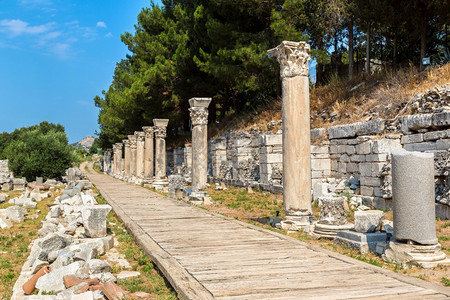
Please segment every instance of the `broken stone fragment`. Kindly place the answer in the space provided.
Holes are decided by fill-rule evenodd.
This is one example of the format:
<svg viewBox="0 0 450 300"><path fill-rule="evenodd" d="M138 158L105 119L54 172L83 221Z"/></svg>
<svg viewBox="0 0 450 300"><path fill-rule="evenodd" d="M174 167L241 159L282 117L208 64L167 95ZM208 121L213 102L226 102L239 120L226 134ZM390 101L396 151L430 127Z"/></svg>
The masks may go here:
<svg viewBox="0 0 450 300"><path fill-rule="evenodd" d="M369 233L379 231L381 230L382 222L384 215L384 211L374 210L368 210L366 211L355 211L354 215L355 219L355 231L362 233Z"/></svg>
<svg viewBox="0 0 450 300"><path fill-rule="evenodd" d="M39 278L36 284L36 288L42 291L58 293L66 289L63 279L64 276L71 275L84 279L89 278L89 266L86 262L79 261L63 267L53 270L49 273Z"/></svg>
<svg viewBox="0 0 450 300"><path fill-rule="evenodd" d="M72 243L72 238L71 236L57 233L51 233L45 237L40 241L38 245L42 249L44 253L49 253L54 250L58 250L63 249L68 246Z"/></svg>
<svg viewBox="0 0 450 300"><path fill-rule="evenodd" d="M81 208L82 220L87 236L93 238L106 236L106 217L108 213L112 210L110 205L97 205L95 206L84 206Z"/></svg>
<svg viewBox="0 0 450 300"><path fill-rule="evenodd" d="M5 209L1 209L0 211L0 215L2 215L12 222L16 223L20 223L24 221L25 215L25 213L23 209L16 205L14 206L12 206Z"/></svg>
<svg viewBox="0 0 450 300"><path fill-rule="evenodd" d="M89 266L89 270L90 274L94 274L107 272L111 272L112 270L112 268L109 263L103 260L97 259L92 259L88 261Z"/></svg>

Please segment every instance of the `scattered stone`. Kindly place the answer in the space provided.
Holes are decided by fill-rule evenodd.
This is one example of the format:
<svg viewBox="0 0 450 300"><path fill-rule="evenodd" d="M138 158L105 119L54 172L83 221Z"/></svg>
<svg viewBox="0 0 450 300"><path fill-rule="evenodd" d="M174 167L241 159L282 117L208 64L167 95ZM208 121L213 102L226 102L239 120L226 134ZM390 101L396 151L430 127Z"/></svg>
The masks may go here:
<svg viewBox="0 0 450 300"><path fill-rule="evenodd" d="M42 200L42 199L39 188L36 188L31 191L30 196L32 198L37 202L43 201Z"/></svg>
<svg viewBox="0 0 450 300"><path fill-rule="evenodd" d="M6 217L9 220L16 223L20 223L24 221L25 216L25 212L19 206L15 205L16 206L12 206L5 209L1 209L0 211L0 215L2 215Z"/></svg>
<svg viewBox="0 0 450 300"><path fill-rule="evenodd" d="M73 275L79 278L89 278L89 265L84 262L78 261L63 267L53 270L49 273L39 278L36 284L36 288L42 291L58 293L66 289L64 284L63 277L69 275Z"/></svg>
<svg viewBox="0 0 450 300"><path fill-rule="evenodd" d="M140 276L140 272L134 271L122 271L117 275L117 279L122 279L127 278Z"/></svg>
<svg viewBox="0 0 450 300"><path fill-rule="evenodd" d="M108 281L103 284L101 288L102 291L107 298L109 300L118 300L125 299L126 297L126 292L112 281Z"/></svg>
<svg viewBox="0 0 450 300"><path fill-rule="evenodd" d="M9 228L12 227L12 223L5 217L0 215L0 227L1 229L5 228Z"/></svg>
<svg viewBox="0 0 450 300"><path fill-rule="evenodd" d="M86 232L86 235L93 238L106 236L106 217L108 213L112 210L110 205L97 205L95 206L83 206L81 209L82 218L84 227Z"/></svg>
<svg viewBox="0 0 450 300"><path fill-rule="evenodd" d="M38 245L42 249L44 253L49 253L54 250L58 250L63 249L68 246L72 243L72 238L71 236L57 233L52 233L50 234L49 234L40 241Z"/></svg>
<svg viewBox="0 0 450 300"><path fill-rule="evenodd" d="M112 270L112 268L109 263L103 260L97 259L92 259L88 261L89 266L89 270L90 274L94 274L107 272L111 272Z"/></svg>
<svg viewBox="0 0 450 300"><path fill-rule="evenodd" d="M34 262L34 263L31 268L32 275L38 272L41 268L48 265L48 263L49 262L45 261L39 259L36 259Z"/></svg>
<svg viewBox="0 0 450 300"><path fill-rule="evenodd" d="M93 278L98 278L102 283L110 281L115 282L117 281L116 277L110 272L105 272L103 273L95 274L91 274L90 276L91 280Z"/></svg>
<svg viewBox="0 0 450 300"><path fill-rule="evenodd" d="M362 233L370 233L382 230L381 229L382 223L384 216L384 211L372 210L366 211L355 211L354 215L355 219L355 231Z"/></svg>

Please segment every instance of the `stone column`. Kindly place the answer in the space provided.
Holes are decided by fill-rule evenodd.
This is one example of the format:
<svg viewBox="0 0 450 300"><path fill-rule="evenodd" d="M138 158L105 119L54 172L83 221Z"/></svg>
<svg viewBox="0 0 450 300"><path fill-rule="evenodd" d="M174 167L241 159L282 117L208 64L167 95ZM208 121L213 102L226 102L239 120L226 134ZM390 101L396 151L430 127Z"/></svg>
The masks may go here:
<svg viewBox="0 0 450 300"><path fill-rule="evenodd" d="M390 249L386 250L385 254L387 258L401 263L422 265L424 267L434 267L438 264L446 263L450 263L445 254L441 251L441 247L436 236L435 211L434 159L434 153L411 152L401 149L392 150L392 189L393 205L394 241L390 243Z"/></svg>
<svg viewBox="0 0 450 300"><path fill-rule="evenodd" d="M132 135L128 135L128 138L130 142L130 176L132 177L136 177L136 153L137 151L136 136Z"/></svg>
<svg viewBox="0 0 450 300"><path fill-rule="evenodd" d="M155 181L152 186L157 189L161 189L165 186L167 186L168 182L166 176L166 146L165 142L166 132L166 128L169 121L168 119L154 119L153 122L155 126L154 132L155 134Z"/></svg>
<svg viewBox="0 0 450 300"><path fill-rule="evenodd" d="M283 153L283 197L286 219L282 222L283 228L290 230L309 229L312 219L311 192L310 131L309 78L308 64L310 59L310 46L304 42L283 41L279 46L267 52L277 58L280 65L280 74L282 78L282 119L283 125L282 129Z"/></svg>
<svg viewBox="0 0 450 300"><path fill-rule="evenodd" d="M112 145L113 153L113 175L116 175L117 173L117 164L118 160L117 155L117 149L116 144L114 144Z"/></svg>
<svg viewBox="0 0 450 300"><path fill-rule="evenodd" d="M147 184L154 180L153 179L154 173L154 140L153 142L154 134L154 127L152 126L144 126L143 129L145 133L144 152L144 180Z"/></svg>
<svg viewBox="0 0 450 300"><path fill-rule="evenodd" d="M208 147L207 134L208 112L208 107L211 101L211 98L192 98L189 100L190 108L190 115L193 128L192 131L192 192L190 198L190 202L197 204L202 204L207 196L205 189L207 182L207 177L208 173L207 166L207 151Z"/></svg>
<svg viewBox="0 0 450 300"><path fill-rule="evenodd" d="M115 146L114 167L115 165L115 175L121 175L121 166L122 154L122 150L123 144L121 143L116 143Z"/></svg>
<svg viewBox="0 0 450 300"><path fill-rule="evenodd" d="M130 146L130 142L127 138L126 140L123 140L124 148L124 177L126 178L130 177L130 159L131 155Z"/></svg>
<svg viewBox="0 0 450 300"><path fill-rule="evenodd" d="M136 131L135 134L137 140L136 145L137 145L136 160L136 169L137 177L141 179L145 178L144 177L144 145L145 133Z"/></svg>

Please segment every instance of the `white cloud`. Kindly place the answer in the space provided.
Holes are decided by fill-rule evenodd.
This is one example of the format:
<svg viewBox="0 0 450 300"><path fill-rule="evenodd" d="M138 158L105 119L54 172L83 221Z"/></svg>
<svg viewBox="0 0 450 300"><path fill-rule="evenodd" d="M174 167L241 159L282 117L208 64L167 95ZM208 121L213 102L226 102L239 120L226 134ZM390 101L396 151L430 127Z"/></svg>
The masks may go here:
<svg viewBox="0 0 450 300"><path fill-rule="evenodd" d="M20 0L20 3L23 5L51 5L52 3L52 1L48 0Z"/></svg>
<svg viewBox="0 0 450 300"><path fill-rule="evenodd" d="M19 19L4 19L0 21L0 32L4 32L8 33L12 37L17 36L25 34L33 34L31 35L44 33L52 29L53 23L49 23L41 25L35 26L30 26L29 23L23 21Z"/></svg>
<svg viewBox="0 0 450 300"><path fill-rule="evenodd" d="M113 36L111 32L109 32L104 36L107 37L112 37Z"/></svg>
<svg viewBox="0 0 450 300"><path fill-rule="evenodd" d="M66 43L54 43L56 44L52 44L50 50L60 58L63 59L67 59L70 55L71 50L70 48L70 44Z"/></svg>
<svg viewBox="0 0 450 300"><path fill-rule="evenodd" d="M96 24L97 27L106 28L107 27L106 24L102 21L98 21Z"/></svg>

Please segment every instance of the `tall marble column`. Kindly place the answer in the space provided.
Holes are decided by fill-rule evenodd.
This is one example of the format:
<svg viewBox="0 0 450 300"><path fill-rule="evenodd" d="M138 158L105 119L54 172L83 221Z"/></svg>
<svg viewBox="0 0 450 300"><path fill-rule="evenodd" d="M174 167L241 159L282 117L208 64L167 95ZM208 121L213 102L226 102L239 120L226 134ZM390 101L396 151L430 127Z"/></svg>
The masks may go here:
<svg viewBox="0 0 450 300"><path fill-rule="evenodd" d="M120 176L121 175L122 167L122 158L123 144L121 143L116 143L116 159L117 157L116 166L116 175Z"/></svg>
<svg viewBox="0 0 450 300"><path fill-rule="evenodd" d="M137 177L143 180L144 176L144 145L145 133L143 132L137 131L135 132L137 149L136 156L136 169Z"/></svg>
<svg viewBox="0 0 450 300"><path fill-rule="evenodd" d="M283 41L279 46L268 51L269 54L277 58L280 65L280 74L282 78L282 116L283 166L283 199L286 218L282 223L283 228L289 230L309 229L312 219L311 192L310 134L310 117L308 65L310 58L310 46L304 42Z"/></svg>
<svg viewBox="0 0 450 300"><path fill-rule="evenodd" d="M132 135L128 135L128 138L130 142L130 176L132 177L136 177L136 155L137 149L136 140L136 136Z"/></svg>
<svg viewBox="0 0 450 300"><path fill-rule="evenodd" d="M116 175L117 173L117 164L118 160L117 155L117 148L116 144L114 144L112 145L113 153L113 175Z"/></svg>
<svg viewBox="0 0 450 300"><path fill-rule="evenodd" d="M145 133L144 152L144 180L148 183L149 183L153 180L154 172L154 140L153 142L154 134L154 127L152 126L144 126L143 129Z"/></svg>
<svg viewBox="0 0 450 300"><path fill-rule="evenodd" d="M168 124L169 120L167 119L154 119L153 122L155 126L154 132L155 134L155 180L153 185L157 190L168 184L166 176L166 145L165 141L166 133L166 128Z"/></svg>
<svg viewBox="0 0 450 300"><path fill-rule="evenodd" d="M208 107L211 101L211 98L192 98L189 100L190 108L190 115L193 128L192 131L192 192L190 196L190 202L197 204L202 204L207 196L205 189L207 182L207 152L208 146L207 137Z"/></svg>
<svg viewBox="0 0 450 300"><path fill-rule="evenodd" d="M130 142L128 139L124 139L126 140L123 140L124 148L124 177L127 178L131 176L130 171L130 163L131 153L130 146Z"/></svg>

